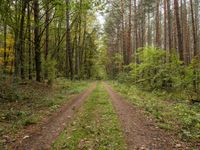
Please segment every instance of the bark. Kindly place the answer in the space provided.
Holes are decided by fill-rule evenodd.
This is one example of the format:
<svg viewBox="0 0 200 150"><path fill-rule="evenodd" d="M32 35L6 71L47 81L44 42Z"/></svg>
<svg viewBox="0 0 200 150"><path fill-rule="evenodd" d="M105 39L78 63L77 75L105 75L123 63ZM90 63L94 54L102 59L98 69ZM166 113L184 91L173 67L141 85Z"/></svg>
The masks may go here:
<svg viewBox="0 0 200 150"><path fill-rule="evenodd" d="M171 37L172 33L171 24L171 13L170 4L171 4L170 0L167 0L167 10L168 24L168 46L170 53L172 49L172 45L171 41L172 41Z"/></svg>
<svg viewBox="0 0 200 150"><path fill-rule="evenodd" d="M70 75L71 80L73 80L73 75L74 77L73 70L73 61L72 56L71 41L71 37L70 33L71 35L70 20L70 0L66 0L66 28L67 32L66 37L66 63L68 59L69 63L69 67ZM68 65L66 65L66 73L67 71L66 75L68 76Z"/></svg>
<svg viewBox="0 0 200 150"><path fill-rule="evenodd" d="M132 0L129 0L129 20L128 33L128 37L127 52L127 65L130 64L131 60L132 50L132 38L131 34L132 30Z"/></svg>
<svg viewBox="0 0 200 150"><path fill-rule="evenodd" d="M191 60L189 59L191 59L190 56L190 49L189 44L190 40L189 33L188 21L187 14L188 16L187 7L186 0L184 0L183 9L183 29L184 45L184 51L185 55L184 57L186 65L187 65L189 64Z"/></svg>
<svg viewBox="0 0 200 150"><path fill-rule="evenodd" d="M4 21L4 54L3 58L4 62L4 71L6 71L7 63L7 25Z"/></svg>
<svg viewBox="0 0 200 150"><path fill-rule="evenodd" d="M122 15L121 18L122 16L122 43L123 55L123 60L125 65L127 61L127 59L126 46L125 35L125 31L124 16L124 0L121 0L121 7L122 13L121 11Z"/></svg>
<svg viewBox="0 0 200 150"><path fill-rule="evenodd" d="M137 18L137 5L136 0L134 0L134 21L135 35L135 42L136 40L135 45L135 50L139 49L138 48L138 26L137 21L138 23Z"/></svg>
<svg viewBox="0 0 200 150"><path fill-rule="evenodd" d="M198 54L197 47L197 36L196 32L197 34L196 30L195 19L194 13L193 0L190 0L191 10L192 24L193 38L193 44L194 56L195 58Z"/></svg>
<svg viewBox="0 0 200 150"><path fill-rule="evenodd" d="M38 0L34 0L33 2L34 16L34 22L35 26L34 31L34 38L35 54L35 59L36 75L36 81L41 82L41 59L40 44L40 40L39 25L39 2Z"/></svg>
<svg viewBox="0 0 200 150"><path fill-rule="evenodd" d="M167 50L167 2L168 1L164 0L164 49Z"/></svg>
<svg viewBox="0 0 200 150"><path fill-rule="evenodd" d="M156 9L156 46L159 47L161 46L161 38L160 34L161 36L160 31L160 0L158 0L156 6L157 4Z"/></svg>
<svg viewBox="0 0 200 150"><path fill-rule="evenodd" d="M27 19L27 23L28 37L28 57L29 55L28 62L29 66L28 67L28 72L29 76L28 74L30 81L32 78L32 49L31 44L32 46L31 41L31 19L30 21L31 17L30 2L28 2L28 4L27 9L28 7L27 12L28 10Z"/></svg>
<svg viewBox="0 0 200 150"><path fill-rule="evenodd" d="M46 0L46 10L45 14L46 16L45 21L46 27L46 31L45 46L45 60L46 62L48 58L49 48L49 14L50 16L49 11L49 0Z"/></svg>
<svg viewBox="0 0 200 150"><path fill-rule="evenodd" d="M176 25L177 35L178 43L178 47L180 58L180 60L184 62L183 46L183 39L181 29L180 19L179 12L179 5L178 0L174 0L174 8L176 20Z"/></svg>
<svg viewBox="0 0 200 150"><path fill-rule="evenodd" d="M25 20L26 10L27 0L23 1L22 2L22 7L21 14L20 29L19 37L20 43L19 41L20 53L20 62L21 78L24 79L25 79L25 74L24 61L25 57L24 53L25 43L24 39L25 41L24 32L24 26Z"/></svg>

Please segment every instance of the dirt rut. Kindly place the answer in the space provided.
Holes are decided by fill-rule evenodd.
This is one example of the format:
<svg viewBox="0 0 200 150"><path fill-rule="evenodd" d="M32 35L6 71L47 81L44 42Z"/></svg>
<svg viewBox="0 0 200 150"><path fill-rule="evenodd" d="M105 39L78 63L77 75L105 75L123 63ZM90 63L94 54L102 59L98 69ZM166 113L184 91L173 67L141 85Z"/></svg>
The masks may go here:
<svg viewBox="0 0 200 150"><path fill-rule="evenodd" d="M129 150L179 150L188 149L183 143L179 141L172 135L158 128L153 120L145 116L143 112L137 108L130 104L125 100L117 93L113 91L113 90L109 85L105 84L104 84L106 89L110 96L112 100L112 102L119 117L122 126L124 131L124 135L126 139L127 146Z"/></svg>
<svg viewBox="0 0 200 150"><path fill-rule="evenodd" d="M48 120L43 124L35 130L30 133L19 141L11 146L11 149L20 150L48 150L59 135L70 122L72 119L77 109L83 104L85 100L95 88L97 84L93 84L91 87L79 95L74 97L68 102L57 112Z"/></svg>

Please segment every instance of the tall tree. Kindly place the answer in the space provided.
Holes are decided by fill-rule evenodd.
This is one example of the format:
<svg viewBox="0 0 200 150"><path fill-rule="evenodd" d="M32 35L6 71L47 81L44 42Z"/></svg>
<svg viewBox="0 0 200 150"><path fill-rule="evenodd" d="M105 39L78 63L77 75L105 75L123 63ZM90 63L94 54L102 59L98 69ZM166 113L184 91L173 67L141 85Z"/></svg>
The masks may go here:
<svg viewBox="0 0 200 150"><path fill-rule="evenodd" d="M33 1L34 17L34 41L35 53L35 57L36 73L36 81L41 82L41 59L40 38L39 27L40 29L39 24L40 23L39 16L39 0L35 0Z"/></svg>
<svg viewBox="0 0 200 150"><path fill-rule="evenodd" d="M71 37L70 32L71 34L70 21L70 0L66 0L66 31L67 29L66 36L66 65L69 61L69 65L70 75L71 81L74 77L73 70L73 63L72 59L73 61L72 55L73 57L72 53L71 44ZM68 65L67 64L66 66L66 71L67 71L66 75L68 76Z"/></svg>
<svg viewBox="0 0 200 150"><path fill-rule="evenodd" d="M193 42L194 56L196 57L198 55L197 46L197 35L195 22L194 9L193 4L193 0L190 0L191 10L192 25L193 37Z"/></svg>
<svg viewBox="0 0 200 150"><path fill-rule="evenodd" d="M181 26L179 12L179 2L178 0L174 0L174 9L176 21L177 38L178 40L178 48L180 56L180 60L184 62L184 58L183 47L183 39L181 30Z"/></svg>
<svg viewBox="0 0 200 150"><path fill-rule="evenodd" d="M128 33L128 37L127 52L127 64L130 64L131 60L132 50L132 32L131 34L132 30L132 0L129 0L129 22Z"/></svg>
<svg viewBox="0 0 200 150"><path fill-rule="evenodd" d="M27 24L28 36L27 34L28 38L27 36L28 40L28 74L30 81L32 78L32 49L31 45L32 47L31 40L32 40L31 35L31 15L30 0L27 5Z"/></svg>
<svg viewBox="0 0 200 150"><path fill-rule="evenodd" d="M24 33L25 25L24 27L25 22L26 8L27 4L27 0L23 0L21 1L22 5L21 16L20 28L19 33L20 31L19 36L19 44L20 58L20 62L21 74L21 78L24 79L25 79L25 71L24 64L25 66L24 61L25 57L24 52L25 54L24 50L25 46L25 40Z"/></svg>
<svg viewBox="0 0 200 150"><path fill-rule="evenodd" d="M172 35L172 30L171 25L172 27L171 20L171 10L170 6L171 2L170 0L167 0L167 10L168 14L167 12L168 20L168 39L169 51L171 51L172 47L172 38L170 37L172 37L171 33Z"/></svg>

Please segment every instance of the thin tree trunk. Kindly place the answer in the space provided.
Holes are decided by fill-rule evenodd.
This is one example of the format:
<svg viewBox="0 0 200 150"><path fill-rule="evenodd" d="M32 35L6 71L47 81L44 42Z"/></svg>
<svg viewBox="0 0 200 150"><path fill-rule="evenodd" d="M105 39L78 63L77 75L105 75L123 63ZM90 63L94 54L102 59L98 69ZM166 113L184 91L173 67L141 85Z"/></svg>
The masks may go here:
<svg viewBox="0 0 200 150"><path fill-rule="evenodd" d="M156 6L157 4L156 9L156 46L159 47L161 46L161 41L160 43L161 39L160 34L161 36L160 31L160 0L157 0L157 2Z"/></svg>
<svg viewBox="0 0 200 150"><path fill-rule="evenodd" d="M41 82L41 59L40 44L39 26L39 2L38 0L34 0L33 2L34 14L34 24L35 22L34 34L35 40L34 38L35 53L35 57L36 73L36 81Z"/></svg>
<svg viewBox="0 0 200 150"><path fill-rule="evenodd" d="M46 12L45 13L46 17L45 22L46 26L46 30L45 45L45 60L46 62L48 58L49 48L49 0L46 0Z"/></svg>
<svg viewBox="0 0 200 150"><path fill-rule="evenodd" d="M128 63L127 62L127 56L126 50L126 46L125 42L126 44L125 37L125 32L124 17L124 0L121 0L121 4L122 16L122 41L123 55L124 64Z"/></svg>
<svg viewBox="0 0 200 150"><path fill-rule="evenodd" d="M22 4L21 17L19 36L20 43L19 41L20 46L19 44L20 48L20 60L21 74L21 78L24 79L25 79L25 75L24 62L25 57L24 52L25 43L24 40L25 40L24 33L24 27L26 11L26 4L27 4L26 0L24 1L22 1Z"/></svg>
<svg viewBox="0 0 200 150"><path fill-rule="evenodd" d="M172 39L171 36L172 32L171 27L171 13L170 4L171 4L170 0L167 0L167 11L168 15L167 13L168 19L168 45L169 51L171 54L172 46L172 41L171 43Z"/></svg>
<svg viewBox="0 0 200 150"><path fill-rule="evenodd" d="M67 32L66 37L66 61L69 60L69 61L70 77L72 81L73 79L73 75L74 77L73 70L73 61L72 56L71 41L71 37L70 33L71 35L70 20L70 0L66 0L66 28ZM68 71L68 67L66 64L66 71ZM68 72L65 74L68 75Z"/></svg>
<svg viewBox="0 0 200 150"><path fill-rule="evenodd" d="M4 62L4 73L6 71L7 63L7 25L4 21L4 58L3 56Z"/></svg>
<svg viewBox="0 0 200 150"><path fill-rule="evenodd" d="M135 42L136 40L135 44L136 42L135 47L136 52L138 48L138 26L137 22L138 24L137 17L137 5L136 0L134 0L134 21L135 35Z"/></svg>
<svg viewBox="0 0 200 150"><path fill-rule="evenodd" d="M167 50L167 2L168 1L164 0L164 49Z"/></svg>
<svg viewBox="0 0 200 150"><path fill-rule="evenodd" d="M131 31L132 33L132 0L129 0L129 25L128 34L128 38L127 53L127 65L130 64L131 60L132 50L132 38L131 33L132 35Z"/></svg>
<svg viewBox="0 0 200 150"><path fill-rule="evenodd" d="M29 68L28 70L29 74L28 72L30 81L32 78L32 54L31 39L31 22L30 21L31 17L30 2L28 2L28 6L26 7L28 7L27 22L28 36L28 51L29 59L28 57L29 65L28 69Z"/></svg>

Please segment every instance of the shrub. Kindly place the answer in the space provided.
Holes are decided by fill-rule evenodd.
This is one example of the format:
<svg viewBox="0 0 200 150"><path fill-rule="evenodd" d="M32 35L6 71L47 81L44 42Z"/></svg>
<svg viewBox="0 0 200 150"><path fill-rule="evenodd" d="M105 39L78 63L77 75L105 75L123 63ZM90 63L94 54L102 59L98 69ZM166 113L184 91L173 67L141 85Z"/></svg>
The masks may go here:
<svg viewBox="0 0 200 150"><path fill-rule="evenodd" d="M176 53L174 53L169 56L167 55L166 51L163 50L158 48L152 47L146 47L144 48L139 50L136 56L137 62L138 63L133 63L128 66L127 65L129 72L125 72L121 73L117 76L118 81L121 82L134 83L145 89L150 90L155 90L159 89L166 90L174 90L174 89L178 90L183 89L188 91L192 91L192 94L196 89L196 94L199 88L200 82L200 62L195 59L193 61L189 66L185 66L179 59L179 58ZM168 58L168 61L166 61L166 58Z"/></svg>

